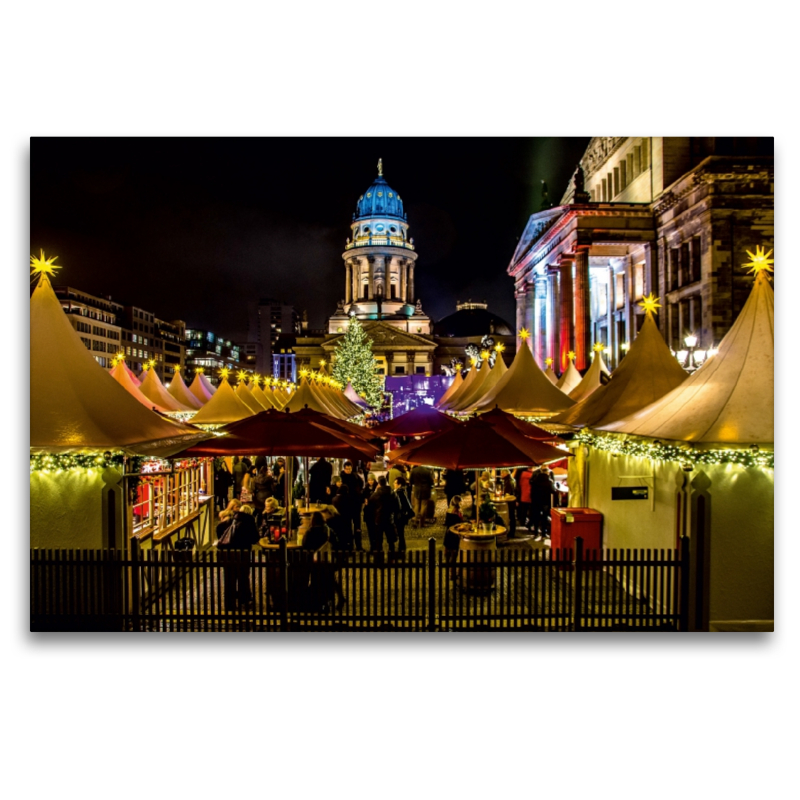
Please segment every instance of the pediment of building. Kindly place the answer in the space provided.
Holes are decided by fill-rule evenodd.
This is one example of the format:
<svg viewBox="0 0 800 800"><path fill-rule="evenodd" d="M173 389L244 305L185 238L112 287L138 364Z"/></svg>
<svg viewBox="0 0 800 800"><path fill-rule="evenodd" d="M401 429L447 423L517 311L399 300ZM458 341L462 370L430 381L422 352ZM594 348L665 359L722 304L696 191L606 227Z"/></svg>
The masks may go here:
<svg viewBox="0 0 800 800"><path fill-rule="evenodd" d="M406 332L381 321L364 321L362 324L366 333L370 337L377 348L386 347L396 348L426 349L433 350L437 346L433 338ZM333 348L343 338L344 334L336 334L325 340L322 344L325 349Z"/></svg>

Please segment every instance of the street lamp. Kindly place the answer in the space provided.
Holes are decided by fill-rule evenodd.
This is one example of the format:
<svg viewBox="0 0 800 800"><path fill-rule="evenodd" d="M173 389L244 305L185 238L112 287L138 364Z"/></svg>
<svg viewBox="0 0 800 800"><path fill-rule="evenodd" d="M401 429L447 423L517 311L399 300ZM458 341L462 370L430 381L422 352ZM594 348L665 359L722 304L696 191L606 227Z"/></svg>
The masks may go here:
<svg viewBox="0 0 800 800"><path fill-rule="evenodd" d="M705 361L707 354L705 350L697 349L698 338L695 334L691 333L684 338L685 350L681 350L676 353L676 358L684 369L691 374L699 368Z"/></svg>

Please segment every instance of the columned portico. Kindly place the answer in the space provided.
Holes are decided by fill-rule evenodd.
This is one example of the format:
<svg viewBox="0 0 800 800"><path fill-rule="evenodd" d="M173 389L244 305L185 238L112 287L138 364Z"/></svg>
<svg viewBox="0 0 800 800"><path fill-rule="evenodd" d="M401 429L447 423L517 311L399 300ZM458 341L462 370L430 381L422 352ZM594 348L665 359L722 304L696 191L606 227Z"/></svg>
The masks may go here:
<svg viewBox="0 0 800 800"><path fill-rule="evenodd" d="M559 338L558 363L561 373L565 372L569 365L568 353L573 349L574 337L574 285L573 281L574 257L570 252L569 254L562 254L559 260L559 283L560 293L559 316Z"/></svg>
<svg viewBox="0 0 800 800"><path fill-rule="evenodd" d="M580 372L590 367L591 339L591 320L589 272L589 247L578 247L575 254L575 273L574 294L575 316L575 337L576 367Z"/></svg>

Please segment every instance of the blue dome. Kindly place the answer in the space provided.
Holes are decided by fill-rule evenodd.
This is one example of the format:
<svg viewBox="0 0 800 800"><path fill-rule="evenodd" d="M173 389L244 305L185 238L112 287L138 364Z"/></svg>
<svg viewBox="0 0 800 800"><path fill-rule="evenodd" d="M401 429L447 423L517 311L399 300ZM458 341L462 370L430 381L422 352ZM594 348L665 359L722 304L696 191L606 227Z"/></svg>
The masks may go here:
<svg viewBox="0 0 800 800"><path fill-rule="evenodd" d="M387 217L407 221L402 201L395 191L388 184L380 173L373 183L359 199L357 203L357 207L353 217L353 221L377 217Z"/></svg>

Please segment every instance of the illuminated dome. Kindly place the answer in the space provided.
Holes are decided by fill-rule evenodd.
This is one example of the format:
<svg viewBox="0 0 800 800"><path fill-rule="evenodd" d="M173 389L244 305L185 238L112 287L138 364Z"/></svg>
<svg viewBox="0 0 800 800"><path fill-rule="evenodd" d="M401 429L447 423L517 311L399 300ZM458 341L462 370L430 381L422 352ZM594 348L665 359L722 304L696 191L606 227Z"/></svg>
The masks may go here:
<svg viewBox="0 0 800 800"><path fill-rule="evenodd" d="M378 163L378 176L369 188L359 198L353 218L354 221L379 217L384 218L392 218L404 221L407 219L401 198L388 184L382 175L382 161Z"/></svg>

